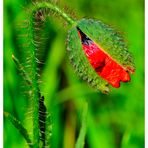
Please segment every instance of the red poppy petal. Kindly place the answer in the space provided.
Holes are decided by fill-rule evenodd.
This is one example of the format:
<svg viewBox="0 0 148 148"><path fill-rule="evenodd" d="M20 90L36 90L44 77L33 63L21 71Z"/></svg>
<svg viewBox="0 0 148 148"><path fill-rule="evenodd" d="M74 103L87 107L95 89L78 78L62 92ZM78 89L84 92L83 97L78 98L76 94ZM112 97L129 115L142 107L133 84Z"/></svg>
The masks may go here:
<svg viewBox="0 0 148 148"><path fill-rule="evenodd" d="M78 34L81 40L83 49L90 63L97 73L100 76L110 83L112 86L117 88L120 87L120 81L125 82L131 81L130 80L130 76L128 72L120 65L106 53L95 43L90 39L78 28Z"/></svg>

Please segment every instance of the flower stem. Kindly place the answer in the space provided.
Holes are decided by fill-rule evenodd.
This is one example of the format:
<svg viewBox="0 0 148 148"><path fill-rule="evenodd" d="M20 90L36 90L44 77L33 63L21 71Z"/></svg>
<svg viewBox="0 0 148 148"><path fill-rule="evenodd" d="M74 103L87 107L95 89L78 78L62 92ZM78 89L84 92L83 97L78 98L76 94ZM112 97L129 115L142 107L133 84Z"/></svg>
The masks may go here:
<svg viewBox="0 0 148 148"><path fill-rule="evenodd" d="M38 48L35 44L36 38L35 25L35 17L34 19L36 12L37 12L41 9L48 9L54 12L64 19L66 22L72 26L76 25L76 22L71 18L64 12L56 6L48 2L40 2L33 5L31 7L31 15L29 15L29 19L30 23L29 32L30 45L31 69L31 76L32 84L31 89L33 104L32 103L33 111L33 146L34 148L38 148L39 146L40 137L39 122L40 124L39 117L39 88L38 84L37 69L37 62L36 64L37 55L36 57L37 53L36 52Z"/></svg>
<svg viewBox="0 0 148 148"><path fill-rule="evenodd" d="M67 22L71 25L74 26L72 25L76 25L76 21L75 21L63 11L61 9L54 5L48 2L40 2L42 3L37 3L34 8L36 9L43 8L48 8L53 11L55 12L60 16Z"/></svg>

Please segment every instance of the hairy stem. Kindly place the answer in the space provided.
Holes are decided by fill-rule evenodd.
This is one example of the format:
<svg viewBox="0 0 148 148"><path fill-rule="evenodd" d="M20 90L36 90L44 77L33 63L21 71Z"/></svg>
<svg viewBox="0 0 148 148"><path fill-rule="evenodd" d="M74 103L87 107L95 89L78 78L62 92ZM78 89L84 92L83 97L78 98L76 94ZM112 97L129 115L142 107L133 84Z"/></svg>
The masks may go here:
<svg viewBox="0 0 148 148"><path fill-rule="evenodd" d="M29 31L30 47L30 53L31 75L32 84L31 87L32 100L33 100L32 104L33 110L33 142L34 148L38 148L39 147L40 139L40 131L39 126L40 128L39 110L39 88L38 84L37 69L37 64L36 62L37 58L36 54L37 56L36 50L37 52L38 48L36 45L36 36L35 27L36 29L35 22L35 14L42 9L49 9L49 10L54 12L60 16L68 23L73 26L74 25L77 23L64 12L56 6L50 3L46 2L40 2L35 5L31 6L31 9L32 11L29 19L30 23Z"/></svg>
<svg viewBox="0 0 148 148"><path fill-rule="evenodd" d="M33 138L34 148L38 148L39 146L39 141L40 137L39 132L40 132L39 127L39 96L38 92L39 90L38 86L37 71L36 56L35 48L32 43L33 48L32 46L31 51L31 57L32 73L32 84L31 88L32 92L31 91L32 95L33 103L32 101L33 109ZM32 38L33 40L33 35Z"/></svg>
<svg viewBox="0 0 148 148"><path fill-rule="evenodd" d="M39 148L40 135L39 124L39 92L38 94L39 90L38 85L37 70L36 55L36 48L34 42L35 35L34 32L34 23L33 25L34 19L34 15L33 12L30 18L30 24L29 37L31 42L30 45L30 56L31 72L31 81L32 79L31 92L32 102L33 116L32 114L33 118L33 144L34 148Z"/></svg>
<svg viewBox="0 0 148 148"><path fill-rule="evenodd" d="M36 10L42 8L47 8L58 14L60 16L67 22L71 25L75 25L76 23L73 19L66 14L66 13L56 6L48 2L40 2L42 3L37 3L33 9L34 10Z"/></svg>

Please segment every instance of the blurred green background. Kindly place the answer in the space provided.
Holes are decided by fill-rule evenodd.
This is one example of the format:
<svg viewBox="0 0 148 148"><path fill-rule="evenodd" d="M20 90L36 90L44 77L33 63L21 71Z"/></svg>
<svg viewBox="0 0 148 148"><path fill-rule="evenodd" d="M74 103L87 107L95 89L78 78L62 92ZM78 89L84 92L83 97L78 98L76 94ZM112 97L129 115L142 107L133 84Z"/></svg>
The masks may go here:
<svg viewBox="0 0 148 148"><path fill-rule="evenodd" d="M135 59L136 68L136 72L132 75L132 79L130 83L124 84L123 83L119 89L112 88L110 95L104 95L99 92L95 92L85 83L78 78L74 72L73 67L71 66L66 53L66 44L65 46L68 26L65 26L57 16L55 22L51 17L47 26L49 33L48 44L41 57L45 64L41 70L41 78L42 82L40 86L41 91L45 98L46 106L52 115L52 126L53 124L51 146L54 148L73 148L74 146L79 132L81 119L81 107L86 99L88 103L87 128L85 143L86 148L144 148L144 0L75 0L71 1L67 0L57 0L58 5L75 18L79 19L84 17L89 18L95 18L101 20L105 23L111 25L124 35L129 45L129 51L132 52ZM17 36L18 32L16 31L19 26L15 21L21 13L25 5L29 4L29 1L11 0L5 0L4 3L4 110L9 112L22 122L26 127L30 124L29 113L29 100L26 98L24 85L21 78L11 57L13 52L17 58L21 59L21 49L17 40ZM25 141L16 128L6 119L4 119L4 148L22 148L27 147ZM21 16L19 18L21 24Z"/></svg>

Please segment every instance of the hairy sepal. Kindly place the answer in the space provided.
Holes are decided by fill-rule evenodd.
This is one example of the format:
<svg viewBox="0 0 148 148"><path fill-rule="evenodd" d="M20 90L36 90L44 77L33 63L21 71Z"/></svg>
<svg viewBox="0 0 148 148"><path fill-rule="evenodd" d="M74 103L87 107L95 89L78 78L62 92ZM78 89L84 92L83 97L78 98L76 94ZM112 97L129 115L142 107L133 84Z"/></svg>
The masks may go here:
<svg viewBox="0 0 148 148"><path fill-rule="evenodd" d="M83 51L80 39L79 38L76 27L74 27L69 31L68 35L67 44L67 49L69 56L71 62L76 72L81 78L89 83L92 87L96 89L97 92L99 90L104 93L108 93L109 92L108 83L100 77L99 78L97 74L90 64L88 60Z"/></svg>

